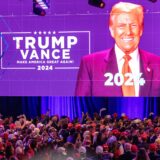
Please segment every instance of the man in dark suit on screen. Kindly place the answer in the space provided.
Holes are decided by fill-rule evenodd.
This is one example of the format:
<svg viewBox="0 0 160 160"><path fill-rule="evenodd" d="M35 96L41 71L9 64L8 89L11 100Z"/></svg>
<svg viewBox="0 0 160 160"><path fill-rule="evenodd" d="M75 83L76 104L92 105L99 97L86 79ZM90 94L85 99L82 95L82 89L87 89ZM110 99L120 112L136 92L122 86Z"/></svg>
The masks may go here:
<svg viewBox="0 0 160 160"><path fill-rule="evenodd" d="M77 96L127 96L131 97L146 96L160 96L160 57L148 52L142 50L138 47L143 31L144 12L142 6L137 4L130 3L124 2L119 2L113 6L110 15L109 28L111 35L115 40L115 44L113 48L82 57L78 75L75 94Z"/></svg>

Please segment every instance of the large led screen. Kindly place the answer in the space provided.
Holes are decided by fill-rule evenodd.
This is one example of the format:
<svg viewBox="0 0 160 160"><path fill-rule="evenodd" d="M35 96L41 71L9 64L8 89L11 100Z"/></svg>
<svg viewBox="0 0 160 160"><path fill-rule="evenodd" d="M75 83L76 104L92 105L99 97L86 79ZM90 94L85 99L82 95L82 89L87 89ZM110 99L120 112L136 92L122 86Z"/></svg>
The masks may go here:
<svg viewBox="0 0 160 160"><path fill-rule="evenodd" d="M114 0L108 1L104 1L106 4L104 8L100 8L89 5L87 0L67 0L48 1L48 8L45 16L36 15L33 11L33 0L8 0L0 2L0 86L0 95L3 96L85 96L123 96L121 89L123 79L116 69L113 73L112 71L116 63L110 63L111 70L107 70L96 57L92 59L91 65L93 68L93 74L88 73L89 75L88 79L80 79L80 81L85 81L85 84L79 87L79 91L75 91L77 88L77 78L79 74L79 68L82 62L82 57L103 52L105 52L114 47L115 42L111 35L109 28L109 14L113 5L119 1ZM139 1L136 0L128 2L140 4L144 7L144 26L143 33L140 39L139 48L146 51L158 56L153 59L149 58L152 63L147 64L143 60L144 68L143 72L139 71L138 78L139 88L135 96L160 96L160 73L159 61L160 51L160 2L152 3L151 1L143 0ZM95 75L96 70L103 73ZM111 83L111 85L107 86L108 79ZM94 81L93 76L97 77ZM84 72L90 72L89 68L88 70ZM87 89L87 91L82 92Z"/></svg>

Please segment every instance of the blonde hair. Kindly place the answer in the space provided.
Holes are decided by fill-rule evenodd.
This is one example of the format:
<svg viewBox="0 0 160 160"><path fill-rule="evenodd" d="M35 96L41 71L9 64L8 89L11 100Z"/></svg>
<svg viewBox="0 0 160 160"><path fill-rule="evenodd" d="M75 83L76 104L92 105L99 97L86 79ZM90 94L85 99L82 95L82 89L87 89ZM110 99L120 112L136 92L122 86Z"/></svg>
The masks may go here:
<svg viewBox="0 0 160 160"><path fill-rule="evenodd" d="M133 13L137 14L137 17L140 23L143 25L144 14L144 10L142 5L134 4L135 3L122 2L118 2L120 3L116 3L112 8L110 14L109 24L110 26L114 23L114 19L116 15L118 15L122 13Z"/></svg>

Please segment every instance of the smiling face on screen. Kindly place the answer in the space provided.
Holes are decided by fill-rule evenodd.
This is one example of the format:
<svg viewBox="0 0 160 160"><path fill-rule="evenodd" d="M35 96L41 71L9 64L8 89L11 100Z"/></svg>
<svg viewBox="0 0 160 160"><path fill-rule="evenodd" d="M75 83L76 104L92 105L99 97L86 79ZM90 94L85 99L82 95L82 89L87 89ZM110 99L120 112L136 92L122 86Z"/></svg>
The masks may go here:
<svg viewBox="0 0 160 160"><path fill-rule="evenodd" d="M118 47L124 52L128 54L132 52L137 48L141 38L143 31L143 11L141 14L136 12L136 9L129 11L123 11L123 7L122 9L117 10L117 12L112 14L110 17L110 25L109 27L111 35L114 39Z"/></svg>

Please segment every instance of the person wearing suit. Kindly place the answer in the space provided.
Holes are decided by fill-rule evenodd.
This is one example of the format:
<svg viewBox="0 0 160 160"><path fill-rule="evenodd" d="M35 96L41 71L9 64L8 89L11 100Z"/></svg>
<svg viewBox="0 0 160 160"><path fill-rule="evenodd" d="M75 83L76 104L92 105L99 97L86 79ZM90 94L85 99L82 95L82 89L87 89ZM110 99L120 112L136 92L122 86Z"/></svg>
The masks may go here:
<svg viewBox="0 0 160 160"><path fill-rule="evenodd" d="M125 153L121 155L120 156L118 159L119 160L133 160L134 159L136 155L134 155L131 151L131 146L133 146L129 143L125 143L124 145Z"/></svg>
<svg viewBox="0 0 160 160"><path fill-rule="evenodd" d="M77 79L75 94L77 96L137 96L160 96L160 57L146 51L142 50L138 47L143 31L143 23L144 15L143 8L141 5L125 2L119 2L114 5L110 13L109 29L111 34L115 41L115 44L113 48L88 55L82 57ZM129 85L127 82L128 79Z"/></svg>

